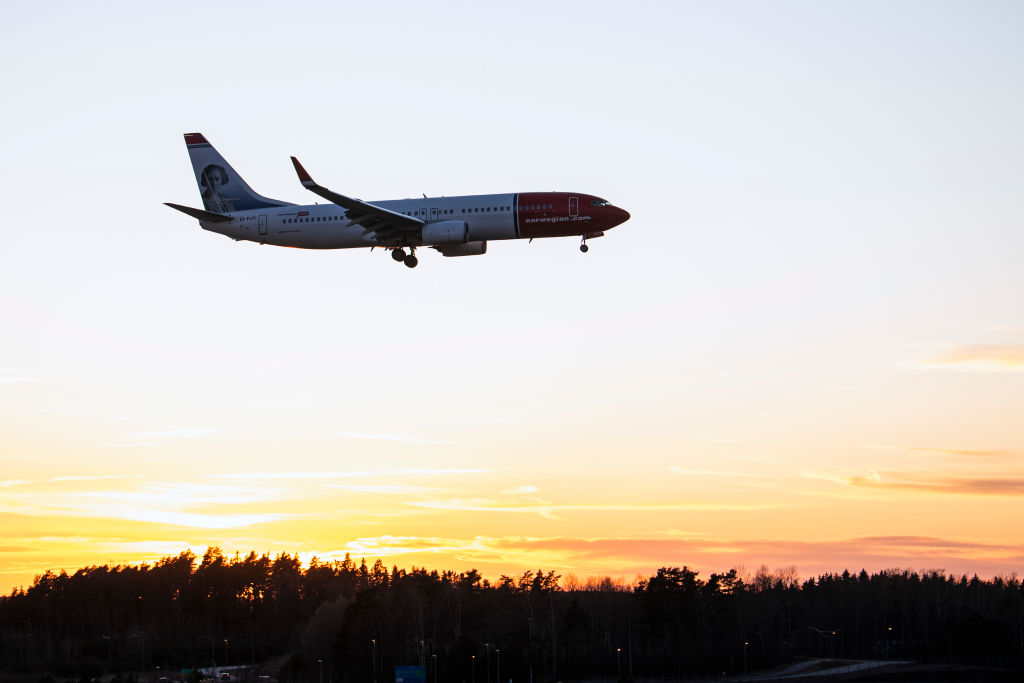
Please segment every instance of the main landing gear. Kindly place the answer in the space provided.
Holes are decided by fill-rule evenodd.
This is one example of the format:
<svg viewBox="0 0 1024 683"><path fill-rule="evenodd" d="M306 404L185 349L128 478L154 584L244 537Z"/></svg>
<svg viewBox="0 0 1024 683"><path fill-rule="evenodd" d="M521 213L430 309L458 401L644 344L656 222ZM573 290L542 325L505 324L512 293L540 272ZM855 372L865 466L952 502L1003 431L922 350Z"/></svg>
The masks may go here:
<svg viewBox="0 0 1024 683"><path fill-rule="evenodd" d="M411 247L409 255L405 253L404 249L400 248L396 248L391 251L391 255L394 260L398 262L402 262L409 268L415 268L418 264L418 260L415 254L415 247Z"/></svg>

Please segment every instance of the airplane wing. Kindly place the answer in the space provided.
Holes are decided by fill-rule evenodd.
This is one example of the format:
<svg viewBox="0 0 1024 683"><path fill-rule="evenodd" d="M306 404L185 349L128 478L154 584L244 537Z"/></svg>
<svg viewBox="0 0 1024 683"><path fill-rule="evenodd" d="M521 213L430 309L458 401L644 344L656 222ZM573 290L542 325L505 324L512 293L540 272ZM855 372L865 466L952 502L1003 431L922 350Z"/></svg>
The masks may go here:
<svg viewBox="0 0 1024 683"><path fill-rule="evenodd" d="M366 232L375 232L378 240L385 241L389 238L403 236L411 232L419 232L425 224L423 220L385 209L381 207L339 194L315 183L294 155L291 159L301 183L308 190L345 209L350 225L356 224L362 226Z"/></svg>
<svg viewBox="0 0 1024 683"><path fill-rule="evenodd" d="M225 222L233 220L231 216L207 211L172 203L164 203L168 206L202 221L215 222Z"/></svg>

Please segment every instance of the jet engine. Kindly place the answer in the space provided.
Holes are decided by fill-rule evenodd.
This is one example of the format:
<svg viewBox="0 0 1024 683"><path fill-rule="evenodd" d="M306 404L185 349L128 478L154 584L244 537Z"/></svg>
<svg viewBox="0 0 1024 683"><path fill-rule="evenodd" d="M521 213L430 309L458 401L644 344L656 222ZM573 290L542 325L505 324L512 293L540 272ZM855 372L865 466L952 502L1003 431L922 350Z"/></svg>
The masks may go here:
<svg viewBox="0 0 1024 683"><path fill-rule="evenodd" d="M453 257L479 255L486 253L487 245L487 241L476 241L458 245L444 246L439 246L433 247L445 257Z"/></svg>
<svg viewBox="0 0 1024 683"><path fill-rule="evenodd" d="M424 245L453 245L466 243L468 235L468 227L465 221L440 221L425 225L421 232L421 239Z"/></svg>

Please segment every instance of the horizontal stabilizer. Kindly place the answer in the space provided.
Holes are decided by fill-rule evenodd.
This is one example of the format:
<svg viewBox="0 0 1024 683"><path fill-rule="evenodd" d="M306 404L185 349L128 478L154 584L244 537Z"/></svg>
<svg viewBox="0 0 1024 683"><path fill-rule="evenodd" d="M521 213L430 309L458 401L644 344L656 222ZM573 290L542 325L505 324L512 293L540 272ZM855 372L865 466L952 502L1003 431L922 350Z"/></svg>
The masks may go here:
<svg viewBox="0 0 1024 683"><path fill-rule="evenodd" d="M165 205L182 212L201 221L216 222L227 222L233 220L231 216L220 214L199 209L171 203L165 203Z"/></svg>

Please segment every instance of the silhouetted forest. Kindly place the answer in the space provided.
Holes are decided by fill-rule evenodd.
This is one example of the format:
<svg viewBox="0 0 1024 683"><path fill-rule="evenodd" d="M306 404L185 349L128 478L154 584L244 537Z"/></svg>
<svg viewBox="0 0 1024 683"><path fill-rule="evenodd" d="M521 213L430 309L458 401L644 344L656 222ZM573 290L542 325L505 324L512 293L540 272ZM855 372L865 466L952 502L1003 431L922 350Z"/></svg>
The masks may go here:
<svg viewBox="0 0 1024 683"><path fill-rule="evenodd" d="M225 557L218 548L209 548L201 559L190 552L142 566L98 566L37 577L32 586L0 599L0 671L90 677L108 672L157 671L177 679L179 671L213 665L260 664L260 672L283 680L352 681L392 681L396 665L424 665L428 681L547 681L598 678L675 678L740 674L806 656L849 658L902 658L922 661L1019 666L1024 659L1024 588L1016 578L991 580L894 570L871 574L829 574L801 582L793 570L769 571L764 567L745 579L734 570L704 577L687 568L666 567L634 586L607 579L563 579L554 571L531 571L490 582L476 572L388 569L378 560L371 568L363 561L313 562L306 568L291 554Z"/></svg>

